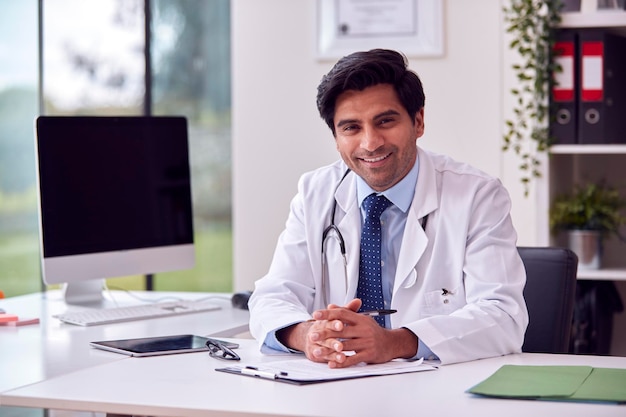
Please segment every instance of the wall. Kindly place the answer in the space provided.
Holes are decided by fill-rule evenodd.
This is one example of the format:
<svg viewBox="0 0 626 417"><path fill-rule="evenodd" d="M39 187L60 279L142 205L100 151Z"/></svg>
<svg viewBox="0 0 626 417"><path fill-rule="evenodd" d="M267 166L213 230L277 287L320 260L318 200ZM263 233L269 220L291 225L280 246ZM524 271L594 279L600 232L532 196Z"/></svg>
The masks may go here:
<svg viewBox="0 0 626 417"><path fill-rule="evenodd" d="M290 200L296 191L297 179L303 172L333 161L338 157L331 134L317 114L315 103L316 86L323 75L334 63L315 59L316 25L316 0L232 0L233 69L233 123L234 229L235 289L251 289L254 281L265 273L270 263L276 240L284 225ZM418 141L420 145L470 163L517 186L515 172L507 178L500 149L503 123L503 54L501 4L492 0L449 0L444 2L445 57L411 60L410 66L422 77L426 95L425 136ZM519 227L521 240L533 240L521 236L529 228ZM515 190L518 198L523 199L521 190Z"/></svg>

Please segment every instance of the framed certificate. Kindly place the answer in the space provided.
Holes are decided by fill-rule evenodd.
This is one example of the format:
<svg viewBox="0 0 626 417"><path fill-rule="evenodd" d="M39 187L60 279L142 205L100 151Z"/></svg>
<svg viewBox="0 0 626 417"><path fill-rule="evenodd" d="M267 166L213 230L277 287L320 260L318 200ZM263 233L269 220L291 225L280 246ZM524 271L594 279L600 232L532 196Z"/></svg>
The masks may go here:
<svg viewBox="0 0 626 417"><path fill-rule="evenodd" d="M322 59L337 59L356 51L378 48L396 49L409 57L437 57L443 55L443 8L441 0L318 0L318 21L317 58Z"/></svg>

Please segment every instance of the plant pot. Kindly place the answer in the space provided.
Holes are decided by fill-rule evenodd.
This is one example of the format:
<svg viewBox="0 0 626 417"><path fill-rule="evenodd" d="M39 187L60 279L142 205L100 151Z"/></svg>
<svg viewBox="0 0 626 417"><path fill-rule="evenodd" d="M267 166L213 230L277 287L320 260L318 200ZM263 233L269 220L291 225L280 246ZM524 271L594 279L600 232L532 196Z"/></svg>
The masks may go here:
<svg viewBox="0 0 626 417"><path fill-rule="evenodd" d="M568 230L569 247L578 257L578 270L593 270L601 268L601 232L592 230Z"/></svg>

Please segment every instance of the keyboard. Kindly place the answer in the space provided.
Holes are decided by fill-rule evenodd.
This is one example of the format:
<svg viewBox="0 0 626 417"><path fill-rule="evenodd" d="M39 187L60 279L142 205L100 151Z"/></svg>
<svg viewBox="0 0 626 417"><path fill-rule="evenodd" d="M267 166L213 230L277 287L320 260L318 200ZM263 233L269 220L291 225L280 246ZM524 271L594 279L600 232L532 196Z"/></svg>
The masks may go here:
<svg viewBox="0 0 626 417"><path fill-rule="evenodd" d="M220 309L221 307L209 302L204 301L182 300L183 301L165 302L154 303L132 306L76 311L72 311L52 316L66 323L82 326L90 326L116 323L187 314L211 311Z"/></svg>

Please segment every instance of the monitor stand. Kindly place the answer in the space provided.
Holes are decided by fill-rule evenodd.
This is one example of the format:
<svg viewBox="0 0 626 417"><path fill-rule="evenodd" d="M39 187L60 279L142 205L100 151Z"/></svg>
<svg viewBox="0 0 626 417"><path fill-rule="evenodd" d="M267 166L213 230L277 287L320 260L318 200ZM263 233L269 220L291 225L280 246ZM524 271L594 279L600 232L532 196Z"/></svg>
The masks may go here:
<svg viewBox="0 0 626 417"><path fill-rule="evenodd" d="M103 296L104 280L102 279L98 279L94 280L88 280L79 282L63 283L63 294L66 304L100 307L104 305L105 301Z"/></svg>

